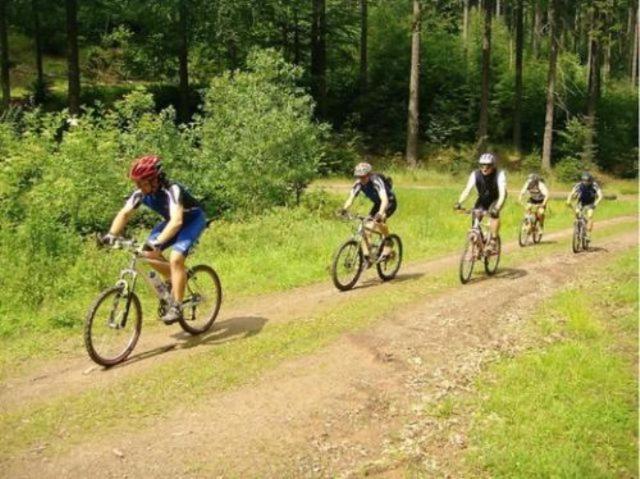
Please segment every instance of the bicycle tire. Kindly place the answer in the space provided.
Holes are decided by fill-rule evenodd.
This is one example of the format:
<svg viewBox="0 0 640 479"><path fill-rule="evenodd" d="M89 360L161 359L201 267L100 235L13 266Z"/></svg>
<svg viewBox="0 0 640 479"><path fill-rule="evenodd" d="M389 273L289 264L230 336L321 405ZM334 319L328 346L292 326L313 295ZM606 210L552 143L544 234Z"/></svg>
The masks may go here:
<svg viewBox="0 0 640 479"><path fill-rule="evenodd" d="M403 255L403 247L402 242L399 236L395 234L391 234L380 244L377 257L379 258L383 251L385 244L390 241L396 245L394 248L392 245L392 251L396 253L397 261L396 266L392 268L390 272L386 272L384 269L385 264L377 263L376 267L378 275L384 282L393 279L397 274L401 266Z"/></svg>
<svg viewBox="0 0 640 479"><path fill-rule="evenodd" d="M350 290L357 282L362 272L363 262L363 254L359 244L356 240L351 239L342 244L335 253L332 263L332 280L337 289L344 291ZM343 282L341 280L338 276L338 268L344 252L347 252L349 248L356 248L355 257L356 264L352 265L356 267L353 275L350 280Z"/></svg>
<svg viewBox="0 0 640 479"><path fill-rule="evenodd" d="M489 275L494 275L497 271L501 256L501 240L499 236L495 239L496 250L497 248L497 253L492 254L484 257L484 266L485 272ZM495 264L491 265L492 258L495 258Z"/></svg>
<svg viewBox="0 0 640 479"><path fill-rule="evenodd" d="M184 307L183 314L178 321L184 331L192 335L196 335L201 334L209 330L212 326L217 318L221 306L222 298L222 289L220 280L215 270L207 265L201 264L189 269L189 275L187 281L187 286L186 290L190 292L190 287L198 276L198 274L206 274L212 279L215 292L215 296L212 311L205 316L203 325L196 325L195 320L196 319L189 319L187 314L188 309ZM197 307L191 308L193 318ZM189 297L185 302L188 304Z"/></svg>
<svg viewBox="0 0 640 479"><path fill-rule="evenodd" d="M459 277L462 284L468 283L470 279L473 272L475 261L476 261L474 247L475 249L475 241L471 238L467 238L460 260L459 269ZM470 252L470 260L466 259ZM464 267L468 264L468 270Z"/></svg>
<svg viewBox="0 0 640 479"><path fill-rule="evenodd" d="M532 238L534 244L539 244L542 238L542 233L540 229L540 222L538 218L536 218L535 222L533 227Z"/></svg>
<svg viewBox="0 0 640 479"><path fill-rule="evenodd" d="M582 245L581 230L581 226L577 219L574 223L574 229L572 237L572 251L575 253L580 253Z"/></svg>
<svg viewBox="0 0 640 479"><path fill-rule="evenodd" d="M520 227L518 238L518 242L520 247L524 247L527 245L528 241L529 233L529 228L528 221L526 218L522 220Z"/></svg>
<svg viewBox="0 0 640 479"><path fill-rule="evenodd" d="M101 351L99 351L93 336L94 327L96 324L96 313L105 300L115 294L122 294L122 287L118 286L114 286L105 290L95 299L90 308L85 319L84 338L85 347L90 358L98 364L107 367L113 366L126 360L135 347L140 336L142 321L142 309L139 299L135 293L131 292L127 295L123 320L126 323L133 319L132 335L127 344L121 351L113 356L108 357ZM109 326L110 329L119 329ZM133 317L130 316L133 311Z"/></svg>

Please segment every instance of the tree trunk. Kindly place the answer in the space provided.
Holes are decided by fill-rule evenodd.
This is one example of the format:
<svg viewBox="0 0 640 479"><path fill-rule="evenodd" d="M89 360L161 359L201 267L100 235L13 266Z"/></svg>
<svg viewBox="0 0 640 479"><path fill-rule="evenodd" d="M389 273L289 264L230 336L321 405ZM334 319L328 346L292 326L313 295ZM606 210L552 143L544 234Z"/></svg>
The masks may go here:
<svg viewBox="0 0 640 479"><path fill-rule="evenodd" d="M557 59L559 43L558 39L557 0L551 0L549 7L549 16L550 36L551 46L550 44L549 66L547 86L545 123L542 157L542 170L551 170L551 153L553 137L554 103Z"/></svg>
<svg viewBox="0 0 640 479"><path fill-rule="evenodd" d="M514 118L514 124L513 137L514 145L520 157L522 156L521 125L522 103L522 79L523 57L524 30L523 19L523 0L516 0L516 25L515 80Z"/></svg>
<svg viewBox="0 0 640 479"><path fill-rule="evenodd" d="M368 0L360 0L360 21L361 25L360 46L360 89L361 95L366 95L367 90L368 76L367 42L368 30L368 20L367 16Z"/></svg>
<svg viewBox="0 0 640 479"><path fill-rule="evenodd" d="M42 38L40 24L39 0L32 0L32 11L34 22L35 49L36 57L37 82L40 86L44 85L43 61L42 46Z"/></svg>
<svg viewBox="0 0 640 479"><path fill-rule="evenodd" d="M416 167L418 160L419 111L419 81L420 59L420 41L421 19L421 6L419 0L413 0L412 36L411 49L411 60L409 102L408 109L407 134L406 151L406 159L410 167Z"/></svg>
<svg viewBox="0 0 640 479"><path fill-rule="evenodd" d="M592 40L593 36L592 31L595 27L594 22L594 11L592 7L588 12L587 17L588 17L587 24L587 47L588 51L587 56L587 67L586 71L587 79L589 83L591 74L593 59L593 49L592 51L593 44Z"/></svg>
<svg viewBox="0 0 640 479"><path fill-rule="evenodd" d="M592 34L590 43L591 47L591 60L589 72L587 110L585 121L587 128L586 149L584 153L584 159L588 161L593 161L595 154L595 138L596 116L597 104L600 94L600 84L601 80L600 76L601 50L601 46L599 36L596 32L599 30L600 22L600 12L596 11L594 6L594 11L592 15L592 28L595 34Z"/></svg>
<svg viewBox="0 0 640 479"><path fill-rule="evenodd" d="M540 45L542 30L542 9L540 4L540 0L535 0L534 22L533 33L533 54L536 59L539 55Z"/></svg>
<svg viewBox="0 0 640 479"><path fill-rule="evenodd" d="M189 118L189 91L188 68L188 9L187 0L180 0L179 9L179 46L178 50L179 64L179 121L183 123L187 122Z"/></svg>
<svg viewBox="0 0 640 479"><path fill-rule="evenodd" d="M10 86L9 63L8 38L6 14L7 10L6 6L7 2L6 0L0 0L0 71L0 81L2 88L2 110L6 110L9 106L10 102Z"/></svg>
<svg viewBox="0 0 640 479"><path fill-rule="evenodd" d="M635 20L632 51L631 58L631 79L632 85L636 84L638 76L638 56L640 47L639 42L639 31L640 27L639 23L639 11L636 9Z"/></svg>
<svg viewBox="0 0 640 479"><path fill-rule="evenodd" d="M77 4L77 0L66 0L67 58L68 56L68 104L71 115L78 115L80 111L80 71L79 66L78 43Z"/></svg>
<svg viewBox="0 0 640 479"><path fill-rule="evenodd" d="M501 2L500 0L496 0L496 18L499 18L501 14Z"/></svg>
<svg viewBox="0 0 640 479"><path fill-rule="evenodd" d="M466 43L468 37L469 21L469 0L463 0L463 18L462 33L463 41Z"/></svg>
<svg viewBox="0 0 640 479"><path fill-rule="evenodd" d="M326 33L325 0L313 0L313 15L311 29L311 63L312 91L318 105L317 114L322 119L326 118L326 44L325 39Z"/></svg>
<svg viewBox="0 0 640 479"><path fill-rule="evenodd" d="M484 29L482 51L482 86L479 123L477 137L478 142L477 147L479 152L485 149L488 138L489 95L490 82L491 52L491 38L492 4L491 0L484 0Z"/></svg>

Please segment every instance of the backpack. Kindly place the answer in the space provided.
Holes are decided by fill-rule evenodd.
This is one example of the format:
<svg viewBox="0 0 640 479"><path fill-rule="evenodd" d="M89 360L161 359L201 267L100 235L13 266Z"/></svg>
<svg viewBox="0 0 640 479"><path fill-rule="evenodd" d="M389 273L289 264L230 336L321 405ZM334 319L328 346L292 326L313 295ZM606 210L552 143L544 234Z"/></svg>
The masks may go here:
<svg viewBox="0 0 640 479"><path fill-rule="evenodd" d="M378 175L383 181L387 190L390 191L393 189L393 179L389 176L378 173Z"/></svg>

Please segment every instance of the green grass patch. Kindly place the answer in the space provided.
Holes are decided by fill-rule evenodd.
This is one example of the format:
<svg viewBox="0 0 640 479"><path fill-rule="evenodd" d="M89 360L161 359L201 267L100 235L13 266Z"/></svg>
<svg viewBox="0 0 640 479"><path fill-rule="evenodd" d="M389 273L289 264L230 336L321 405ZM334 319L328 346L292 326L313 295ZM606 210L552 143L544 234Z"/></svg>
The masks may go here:
<svg viewBox="0 0 640 479"><path fill-rule="evenodd" d="M47 403L34 404L0 416L0 433L6 440L1 457L6 457L38 444L49 443L48 452L53 452L78 443L84 438L114 430L132 429L151 424L167 414L178 404L196 403L199 399L244 383L285 360L313 352L333 341L342 333L362 328L427 294L440 291L458 284L456 271L441 274L417 277L385 284L367 291L347 304L343 303L315 311L314 316L288 323L271 325L267 322L261 333L250 337L216 344L214 339L198 345L196 338L191 345L200 349L196 356L177 358L133 377L128 377L108 387L98 387L80 394L58 397ZM536 254L536 248L518 250L508 257L506 266L516 266ZM564 243L541 245L547 253L568 248ZM451 413L451 407L445 406L437 413L444 416ZM626 229L630 230L634 225L626 223Z"/></svg>
<svg viewBox="0 0 640 479"><path fill-rule="evenodd" d="M632 251L621 256L593 280L558 293L542 307L536 321L541 334L561 333L566 339L548 347L525 354L513 360L504 360L491 367L479 380L475 409L469 458L473 466L470 474L503 477L637 477L638 450L637 445L637 299L637 251Z"/></svg>

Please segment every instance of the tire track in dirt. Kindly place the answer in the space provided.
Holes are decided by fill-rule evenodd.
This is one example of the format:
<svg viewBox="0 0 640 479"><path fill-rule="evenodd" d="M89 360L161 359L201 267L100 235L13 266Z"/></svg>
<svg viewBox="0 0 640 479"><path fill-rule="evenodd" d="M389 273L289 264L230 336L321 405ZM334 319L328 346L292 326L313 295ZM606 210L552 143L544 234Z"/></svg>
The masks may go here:
<svg viewBox="0 0 640 479"><path fill-rule="evenodd" d="M201 354L209 347L258 334L263 327L308 317L324 310L370 294L381 294L384 288L393 286L402 281L412 281L424 275L433 276L449 270L455 274L460 254L456 253L431 260L414 262L403 266L397 279L387 284L381 282L370 273L354 290L340 294L329 281L282 292L258 296L248 299L242 304L226 309L223 304L219 318L210 332L196 337L169 328L143 329L139 342L130 358L124 364L108 369L104 369L91 363L81 345L74 356L51 361L22 376L6 378L0 386L0 412L6 413L17 407L23 407L27 402L34 403L47 401L58 395L78 394L85 390L115 383L176 358ZM599 228L634 221L635 217L622 216L599 222ZM570 237L572 230L566 229L545 235L545 241L554 241ZM515 241L504 245L504 253L519 249Z"/></svg>
<svg viewBox="0 0 640 479"><path fill-rule="evenodd" d="M520 340L517 331L537 305L557 289L608 261L611 255L635 247L638 239L636 231L613 236L599 242L600 249L586 256L563 252L548 255L488 280L479 280L469 285L449 290L433 298L422 298L406 308L384 318L366 331L348 334L314 354L286 362L247 385L212 397L196 405L180 407L155 426L139 431L91 439L59 456L50 458L37 452L29 452L1 465L0 470L7 477L329 477L361 473L363 463L372 472L395 478L392 468L378 463L389 447L389 438L413 434L412 421L420 413L413 408L432 398L437 399L453 389L466 387L487 359L502 351L517 347ZM440 442L435 439L420 446L445 462L461 450L459 441Z"/></svg>

